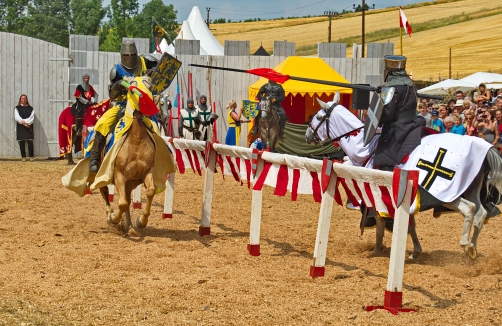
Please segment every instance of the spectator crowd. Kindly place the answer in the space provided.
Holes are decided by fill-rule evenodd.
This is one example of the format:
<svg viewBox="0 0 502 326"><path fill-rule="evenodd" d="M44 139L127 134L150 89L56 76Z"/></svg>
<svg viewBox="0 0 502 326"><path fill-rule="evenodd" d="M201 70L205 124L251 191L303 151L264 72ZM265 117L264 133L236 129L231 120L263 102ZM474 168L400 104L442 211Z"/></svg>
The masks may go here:
<svg viewBox="0 0 502 326"><path fill-rule="evenodd" d="M440 133L453 133L461 135L468 135L482 138L493 145L502 149L502 90L487 90L485 84L480 84L477 90L466 94L460 90L455 93L455 99L451 99L446 103L442 103L435 100L421 99L417 107L417 115L422 116L426 121L426 126Z"/></svg>

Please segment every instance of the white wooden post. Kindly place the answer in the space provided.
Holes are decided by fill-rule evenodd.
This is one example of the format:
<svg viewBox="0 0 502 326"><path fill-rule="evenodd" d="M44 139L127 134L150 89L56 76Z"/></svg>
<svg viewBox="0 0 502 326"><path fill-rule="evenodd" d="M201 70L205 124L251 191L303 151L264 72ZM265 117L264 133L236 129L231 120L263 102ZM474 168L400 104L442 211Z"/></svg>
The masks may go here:
<svg viewBox="0 0 502 326"><path fill-rule="evenodd" d="M173 209L174 187L175 178L175 174L174 172L169 174L166 181L166 185L164 201L164 210L162 216L163 219L168 218L172 218Z"/></svg>
<svg viewBox="0 0 502 326"><path fill-rule="evenodd" d="M413 189L416 185L411 178L414 177L416 182L418 179L418 171L407 171L396 169L394 171L394 179L397 175L401 176L398 193L404 193L404 198L400 206L398 206L395 212L389 265L388 280L384 298L384 306L370 306L366 307L366 311L371 311L377 309L384 309L396 315L400 312L407 312L416 311L415 309L407 308L402 308L402 287L404 272L405 259L410 207L411 206Z"/></svg>
<svg viewBox="0 0 502 326"><path fill-rule="evenodd" d="M205 172L204 187L203 194L202 209L201 224L199 228L199 235L201 236L210 235L210 228L211 214L213 193L214 181L214 174L216 163L216 151L212 147L209 141L206 146L211 146L211 148L206 150L206 155L208 155L206 168Z"/></svg>
<svg viewBox="0 0 502 326"><path fill-rule="evenodd" d="M132 203L133 209L141 209L141 186L143 185L139 184L133 191L132 196Z"/></svg>
<svg viewBox="0 0 502 326"><path fill-rule="evenodd" d="M262 190L252 190L252 205L251 210L250 229L249 244L246 246L251 256L260 256L260 231L262 208ZM256 171L253 184L257 181L263 170L264 162L261 158L261 156L257 154L253 150L252 164L256 164Z"/></svg>
<svg viewBox="0 0 502 326"><path fill-rule="evenodd" d="M112 184L110 184L106 187L108 187L108 198L109 202L113 202L114 198L114 185Z"/></svg>
<svg viewBox="0 0 502 326"><path fill-rule="evenodd" d="M407 181L408 185L406 188L405 198L402 203L397 209L395 213L390 256L388 279L384 306L394 306L395 299L399 298L399 302L401 298L406 251L407 235L409 223L410 201L412 189L412 181ZM387 305L387 300L390 305Z"/></svg>
<svg viewBox="0 0 502 326"><path fill-rule="evenodd" d="M318 225L316 237L316 241L314 251L314 259L313 264L310 268L310 275L312 278L324 276L325 268L325 264L330 227L335 194L337 177L331 166L333 165L328 165L331 169L329 182L325 192L323 193L319 215Z"/></svg>

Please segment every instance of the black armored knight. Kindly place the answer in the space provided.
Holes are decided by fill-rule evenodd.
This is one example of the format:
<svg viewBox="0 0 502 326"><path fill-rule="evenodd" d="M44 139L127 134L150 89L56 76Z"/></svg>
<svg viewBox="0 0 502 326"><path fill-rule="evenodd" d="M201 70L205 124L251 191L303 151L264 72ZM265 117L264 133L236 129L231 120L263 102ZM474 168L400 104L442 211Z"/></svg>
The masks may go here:
<svg viewBox="0 0 502 326"><path fill-rule="evenodd" d="M285 98L285 92L282 86L273 80L269 80L268 83L264 84L260 89L257 96L260 102L263 98L270 97L271 100L276 109L279 116L280 132L280 137L284 139L284 131L287 118L286 114L283 107L282 107L281 103ZM260 114L255 119L252 134L257 135L258 134Z"/></svg>
<svg viewBox="0 0 502 326"><path fill-rule="evenodd" d="M374 160L374 166L382 170L392 171L395 165L397 165L421 143L422 127L426 127L426 121L423 117L417 116L416 110L417 102L417 91L413 82L405 71L406 57L402 56L385 56L385 84L382 88L390 87L394 88L394 96L384 107L379 123L382 128L381 136L376 149Z"/></svg>

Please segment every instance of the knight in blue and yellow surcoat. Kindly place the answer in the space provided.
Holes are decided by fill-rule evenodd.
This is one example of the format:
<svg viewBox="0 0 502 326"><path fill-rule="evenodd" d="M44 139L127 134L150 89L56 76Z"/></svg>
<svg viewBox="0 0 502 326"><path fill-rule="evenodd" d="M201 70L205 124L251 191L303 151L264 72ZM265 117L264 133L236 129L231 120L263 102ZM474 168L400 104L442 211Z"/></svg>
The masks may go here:
<svg viewBox="0 0 502 326"><path fill-rule="evenodd" d="M139 56L134 41L128 40L122 41L121 52L121 62L114 65L110 72L109 98L114 105L99 119L94 128L95 135L90 154L90 172L96 172L99 170L100 154L106 142L106 137L111 131L113 127L124 114L126 106L126 96L127 92L120 84L124 77L140 77L148 74L148 71L156 67L158 63L157 59L150 55L145 55Z"/></svg>

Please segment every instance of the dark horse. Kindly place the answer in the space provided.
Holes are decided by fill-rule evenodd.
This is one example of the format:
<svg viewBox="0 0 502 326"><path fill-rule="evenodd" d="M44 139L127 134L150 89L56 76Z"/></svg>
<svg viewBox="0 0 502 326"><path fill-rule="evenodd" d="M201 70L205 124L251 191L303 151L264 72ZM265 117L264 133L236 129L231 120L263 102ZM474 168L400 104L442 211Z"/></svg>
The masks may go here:
<svg viewBox="0 0 502 326"><path fill-rule="evenodd" d="M270 148L270 152L276 152L276 148L279 142L280 138L280 133L279 116L276 109L274 104L271 101L269 97L261 99L260 106L260 113L259 128L261 139L263 144L263 148Z"/></svg>
<svg viewBox="0 0 502 326"><path fill-rule="evenodd" d="M68 161L68 165L73 165L75 164L73 160L72 151L78 152L82 150L82 134L77 134L75 120L75 116L71 114L72 107L70 106L64 109L59 116L58 121L58 125L59 129L58 134L60 151L60 155L66 157Z"/></svg>
<svg viewBox="0 0 502 326"><path fill-rule="evenodd" d="M465 184L465 189L463 193L452 200L444 201L437 199L424 188L419 188L420 198L420 211L442 206L460 213L464 216L464 223L460 243L470 258L474 259L477 254L477 240L489 210L491 217L496 204L500 204L500 198L499 194L502 190L502 160L496 148L492 147L487 150L485 157L480 157L483 161L480 168L469 184ZM321 102L321 109L312 121L305 136L307 143L320 143L327 139L337 140L353 165L360 166L365 166L365 162L371 160L379 136L375 136L368 145L364 146L364 135L363 124L349 111L336 101L332 106ZM422 143L427 142L425 138L433 139L443 146L447 143L445 137L458 137L456 143L459 147L462 141L471 141L481 147L488 146L484 140L476 137L461 139L466 136L447 134L439 134L423 138ZM382 219L376 218L377 225L375 253L381 251L384 233L385 224ZM413 258L417 257L422 251L415 228L415 222L411 214L412 225L408 230L412 238L414 246ZM460 173L464 169L472 170L472 166L459 166L456 170ZM476 155L466 149L463 155L469 156ZM471 239L470 234L473 223L474 229ZM481 197L483 193L490 196Z"/></svg>
<svg viewBox="0 0 502 326"><path fill-rule="evenodd" d="M73 160L72 151L77 152L82 151L82 134L78 134L76 131L76 118L72 113L72 107L68 106L60 113L58 120L58 138L60 150L60 155L66 157L70 166L75 164ZM106 99L98 103L89 106L84 113L83 120L83 124L86 128L93 127L97 121L109 108L109 99Z"/></svg>
<svg viewBox="0 0 502 326"><path fill-rule="evenodd" d="M159 108L159 112L156 117L158 122L159 128L161 131L161 135L163 131L165 136L173 136L169 134L172 127L169 125L172 105L168 97L168 93L158 95L154 100Z"/></svg>

